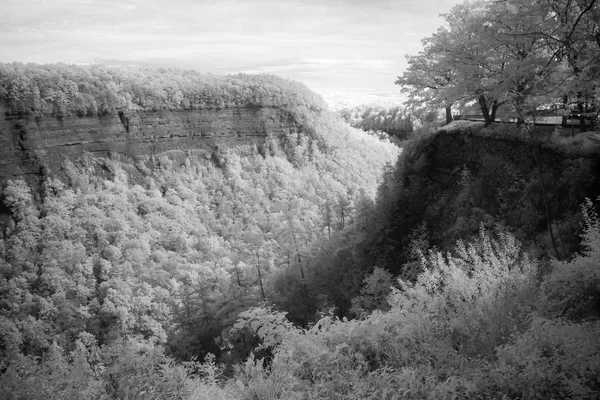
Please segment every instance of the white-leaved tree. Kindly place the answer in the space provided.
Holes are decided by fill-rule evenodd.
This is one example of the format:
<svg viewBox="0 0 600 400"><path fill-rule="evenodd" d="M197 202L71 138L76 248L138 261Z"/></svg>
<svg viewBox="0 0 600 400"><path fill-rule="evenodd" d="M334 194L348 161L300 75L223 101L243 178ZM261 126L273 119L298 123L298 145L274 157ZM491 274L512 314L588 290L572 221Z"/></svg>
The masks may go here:
<svg viewBox="0 0 600 400"><path fill-rule="evenodd" d="M446 24L431 36L423 39L423 49L415 56L408 56L408 68L396 82L409 96L409 102L436 108L446 108L446 121L451 122L451 106L475 106L479 108L487 126L495 121L501 106L505 116L521 122L562 100L566 107L569 98L576 99L582 120L580 124L585 129L584 118L595 102L600 76L600 8L597 0L558 0L517 0L495 1L474 0L461 3L442 16Z"/></svg>

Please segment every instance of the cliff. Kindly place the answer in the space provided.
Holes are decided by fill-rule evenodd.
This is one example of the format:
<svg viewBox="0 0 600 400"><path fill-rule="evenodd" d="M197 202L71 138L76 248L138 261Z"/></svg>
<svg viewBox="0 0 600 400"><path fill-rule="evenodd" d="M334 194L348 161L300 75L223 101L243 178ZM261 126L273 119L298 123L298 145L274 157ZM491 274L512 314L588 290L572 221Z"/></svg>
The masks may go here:
<svg viewBox="0 0 600 400"><path fill-rule="evenodd" d="M62 158L75 160L86 152L97 156L117 155L137 159L176 149L184 150L203 149L211 152L215 147L264 142L266 137L280 137L297 130L298 120L310 135L310 122L327 107L322 99L303 84L268 75L238 75L218 76L201 74L193 71L129 68L114 68L100 65L80 66L61 64L40 65L16 63L0 64L0 157L0 188L11 177L27 176L30 181L48 173L59 174Z"/></svg>
<svg viewBox="0 0 600 400"><path fill-rule="evenodd" d="M26 177L30 180L48 172L52 174L60 173L61 162L66 158L75 161L86 152L99 156L119 155L131 159L155 155L172 150L188 150L199 149L211 152L218 146L227 147L253 143L262 144L268 136L275 139L296 131L297 127L293 117L284 109L273 107L240 107L230 108L181 111L137 112L120 113L98 117L38 117L20 118L8 116L0 122L0 188L9 178Z"/></svg>
<svg viewBox="0 0 600 400"><path fill-rule="evenodd" d="M600 195L600 142L594 134L585 134L572 138L550 137L546 134L532 140L526 131L520 131L511 125L482 128L482 124L454 124L414 141L404 148L403 155L380 191L385 225L369 247L378 264L394 271L410 260L416 236L426 240L428 244L445 250L453 248L457 240L467 240L477 233L482 225L488 229L506 229L528 245L530 253L536 256L560 255L565 258L577 251L581 215L580 208L586 198L594 199ZM554 244L550 233L549 224L554 236Z"/></svg>

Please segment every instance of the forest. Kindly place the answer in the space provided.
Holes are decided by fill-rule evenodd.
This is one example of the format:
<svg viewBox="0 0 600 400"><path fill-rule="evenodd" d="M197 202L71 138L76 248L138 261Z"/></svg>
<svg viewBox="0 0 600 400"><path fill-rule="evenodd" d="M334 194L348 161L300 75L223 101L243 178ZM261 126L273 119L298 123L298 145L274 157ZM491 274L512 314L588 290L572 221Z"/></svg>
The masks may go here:
<svg viewBox="0 0 600 400"><path fill-rule="evenodd" d="M350 108L345 108L338 111L339 115L349 124L354 127L371 133L377 135L385 134L389 136L393 137L399 141L406 140L414 130L414 117L410 115L404 107L398 106L388 108L388 107L374 105L370 106L363 105ZM435 113L432 113L430 123L436 119Z"/></svg>
<svg viewBox="0 0 600 400"><path fill-rule="evenodd" d="M92 65L85 67L63 64L50 64L44 65L16 63L0 64L0 98L4 99L2 106L5 116L39 116L49 115L57 117L74 116L100 116L130 111L193 110L245 107L260 107L277 106L292 112L301 120L303 109L317 114L326 107L323 99L300 83L272 76L242 74L223 76L201 74L191 70L162 69L156 70L133 68L113 68L102 65Z"/></svg>
<svg viewBox="0 0 600 400"><path fill-rule="evenodd" d="M211 76L189 71L66 65L0 64L0 107L7 118L78 118L120 113L274 106L288 111L300 127L297 135L282 143L221 148L209 157L186 156L182 164L163 153L152 167L128 158L83 156L77 160L64 159L60 174L46 176L38 185L21 178L9 179L1 191L3 233L0 239L0 398L5 399L547 399L597 399L600 390L600 144L594 132L566 138L558 125L552 134L538 131L527 119L552 103L574 100L578 108L597 102L600 77L600 7L596 0L510 0L499 2L467 1L444 15L446 24L424 42L397 83L410 99L398 108L359 107L332 113L318 95L299 83L268 75ZM436 121L438 109L448 113L475 105L480 108L486 122ZM493 123L499 115L520 119L520 125ZM400 148L378 130L406 139Z"/></svg>
<svg viewBox="0 0 600 400"><path fill-rule="evenodd" d="M64 160L60 174L45 177L40 188L20 178L7 181L1 198L9 215L0 244L2 273L1 356L3 373L0 382L1 398L74 398L143 397L142 388L124 372L144 348L153 350L156 363L178 362L182 380L148 393L151 398L161 398L176 387L178 393L187 390L187 362L200 369L199 361L214 359L230 369L249 354L257 342L251 333L232 330L239 313L264 303L294 311L295 321L305 327L326 307L327 299L319 299L317 284L323 271L311 259L337 232L356 223L372 211L379 175L386 164L393 163L401 151L394 145L347 126L335 115L326 111L320 98L301 84L270 76L207 77L199 74L178 71L124 70L98 66L84 67L61 65L5 64L0 75L6 112L9 117L74 118L126 111L149 112L184 109L184 101L164 96L182 80L195 109L226 107L279 107L287 110L301 127L301 134L285 142L222 148L209 158L189 156L181 166L164 153L152 168L126 159L83 157L79 160ZM86 369L75 360L86 351ZM59 103L47 93L62 93ZM125 348L134 351L129 356L119 356ZM89 104L86 113L79 112L83 104Z"/></svg>

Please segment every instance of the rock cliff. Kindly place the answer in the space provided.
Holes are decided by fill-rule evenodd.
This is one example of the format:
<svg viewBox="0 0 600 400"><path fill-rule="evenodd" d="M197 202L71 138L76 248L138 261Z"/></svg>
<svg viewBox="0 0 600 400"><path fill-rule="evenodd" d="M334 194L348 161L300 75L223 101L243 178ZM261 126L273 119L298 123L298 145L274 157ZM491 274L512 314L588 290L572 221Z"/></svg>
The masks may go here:
<svg viewBox="0 0 600 400"><path fill-rule="evenodd" d="M600 195L600 145L593 134L583 134L573 138L557 138L541 137L534 141L526 134L509 125L483 129L481 124L474 123L465 125L454 124L413 142L406 147L393 175L380 193L393 193L381 203L386 207L384 232L372 243L370 260L375 259L378 266L401 274L399 267L411 261L413 241L417 233L428 239L427 245L446 250L453 249L457 240L470 240L483 225L486 229L506 229L529 246L528 251L535 256L557 256L567 258L578 249L581 217L580 208L586 198L594 199Z"/></svg>
<svg viewBox="0 0 600 400"><path fill-rule="evenodd" d="M297 124L287 111L274 107L242 107L203 110L120 113L101 117L38 117L22 118L8 117L0 121L0 188L9 178L24 177L31 181L49 172L53 174L60 173L60 165L65 158L74 161L87 152L99 156L117 155L132 159L142 156L151 156L173 150L190 150L199 149L211 152L217 147L228 147L251 143L262 144L268 136L276 139L297 131Z"/></svg>

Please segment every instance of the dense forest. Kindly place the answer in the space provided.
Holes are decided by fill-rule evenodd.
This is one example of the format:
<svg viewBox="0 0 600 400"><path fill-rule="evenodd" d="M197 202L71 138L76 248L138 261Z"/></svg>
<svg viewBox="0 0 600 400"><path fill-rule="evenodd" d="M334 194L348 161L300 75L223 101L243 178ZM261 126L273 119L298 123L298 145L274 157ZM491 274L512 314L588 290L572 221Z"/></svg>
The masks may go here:
<svg viewBox="0 0 600 400"><path fill-rule="evenodd" d="M126 111L150 112L183 108L183 102L163 95L173 88L186 89L195 108L242 107L281 107L289 112L302 131L288 141L219 149L209 157L187 156L181 165L165 153L151 166L133 160L84 156L79 160L65 159L56 176L46 176L40 188L19 179L8 180L1 199L10 215L1 239L1 355L3 372L0 382L2 398L51 398L64 396L93 398L139 396L142 388L121 370L141 361L137 348L153 349L157 363L191 362L197 369L207 357L230 366L247 357L257 340L248 332L231 331L239 313L261 303L295 311L296 322L303 327L316 320L326 305L312 285L321 271L311 258L339 231L358 223L372 208L380 174L386 163L393 163L400 151L395 145L346 126L336 115L326 112L321 99L301 84L270 76L207 77L196 73L57 65L3 64L0 76L7 115L11 118L74 118ZM180 363L182 380L151 394L160 399L162 391L186 391L187 367ZM45 95L53 91L65 94L59 104ZM91 108L79 113L84 98ZM45 93L43 103L30 93ZM66 87L72 87L74 94L66 96ZM144 98L130 95L147 91Z"/></svg>
<svg viewBox="0 0 600 400"><path fill-rule="evenodd" d="M446 25L428 39L397 82L409 94L408 108L357 108L334 115L320 98L301 84L266 75L205 76L192 71L124 69L95 66L0 64L0 104L7 118L81 118L108 114L247 107L279 107L290 113L300 130L288 141L217 149L208 157L187 156L176 163L169 154L158 155L155 165L119 157L64 159L60 172L45 177L39 185L13 178L2 188L3 231L0 240L0 398L13 399L520 399L598 399L600 389L600 144L594 132L566 138L558 126L552 134L540 132L526 119L557 99L576 99L577 107L596 102L600 78L600 4L595 0L510 0L501 2L467 1L445 15ZM481 107L485 123L457 121L439 128L427 127L438 111L474 105ZM401 150L383 136L362 130L411 132ZM520 125L492 123L500 110L519 119Z"/></svg>
<svg viewBox="0 0 600 400"><path fill-rule="evenodd" d="M320 96L309 90L302 84L273 76L244 74L221 76L201 74L191 70L160 69L156 70L133 68L113 68L101 65L85 67L63 64L38 65L17 63L5 64L0 63L0 96L4 113L8 116L35 117L50 115L58 117L75 116L99 116L134 111L193 110L245 107L279 107L291 112L300 123L305 123L304 118L311 118L325 109L326 105ZM306 123L307 129L315 124Z"/></svg>

